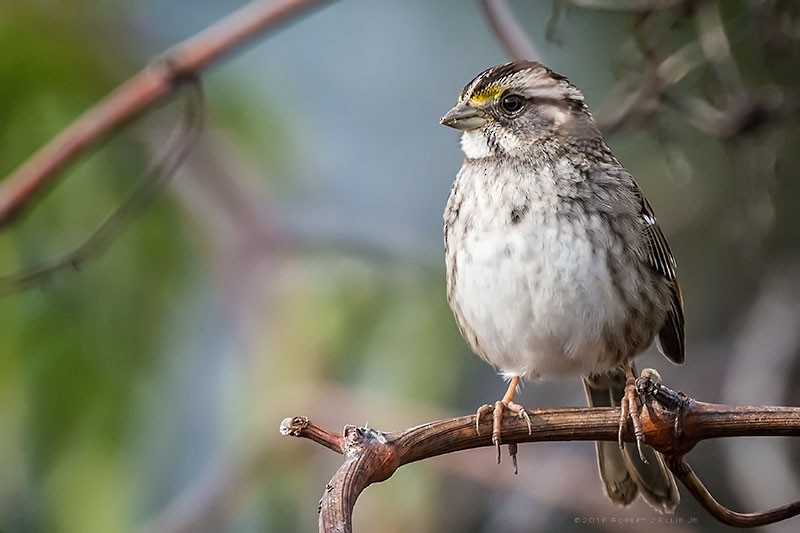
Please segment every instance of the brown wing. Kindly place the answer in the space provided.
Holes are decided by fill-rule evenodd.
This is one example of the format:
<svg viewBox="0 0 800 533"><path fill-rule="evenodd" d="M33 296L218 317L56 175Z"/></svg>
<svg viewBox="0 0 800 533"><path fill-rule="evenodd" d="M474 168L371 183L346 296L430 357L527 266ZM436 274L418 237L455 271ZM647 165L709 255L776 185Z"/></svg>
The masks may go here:
<svg viewBox="0 0 800 533"><path fill-rule="evenodd" d="M658 334L659 346L661 352L669 359L677 364L683 363L685 358L685 340L683 302L682 295L676 274L676 263L667 241L655 218L652 208L646 198L642 194L642 217L645 222L647 240L649 251L648 260L653 269L668 280L671 293L670 308L667 317Z"/></svg>

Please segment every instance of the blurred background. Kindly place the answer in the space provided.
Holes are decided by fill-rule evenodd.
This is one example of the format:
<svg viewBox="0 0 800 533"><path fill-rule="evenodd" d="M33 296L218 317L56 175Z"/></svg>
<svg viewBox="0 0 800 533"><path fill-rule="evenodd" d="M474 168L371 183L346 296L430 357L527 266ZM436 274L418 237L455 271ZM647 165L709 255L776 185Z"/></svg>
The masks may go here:
<svg viewBox="0 0 800 533"><path fill-rule="evenodd" d="M204 78L208 120L201 139L166 191L104 254L36 289L0 297L0 532L198 532L315 531L317 500L342 458L312 443L279 436L282 418L301 414L330 429L364 423L388 431L465 413L500 396L506 386L461 340L445 299L441 213L461 158L457 133L437 124L465 84L482 69L507 60L476 4L457 0L388 2L344 0L320 9L214 68ZM582 88L617 155L643 186L673 247L686 302L688 359L681 368L650 352L638 364L659 368L668 386L708 402L798 405L800 333L800 195L797 91L800 84L800 6L794 1L574 1L512 2L513 10L547 64ZM158 54L245 4L241 1L4 0L0 14L0 172L3 177L86 109ZM602 493L592 443L522 444L518 477L507 461L497 467L491 448L464 452L403 467L389 481L368 488L355 507L356 532L614 530L611 524L584 524L596 518L638 518L671 531L724 530L682 490L683 503L666 523L640 500L627 510L614 507ZM178 103L160 107L70 170L64 181L21 222L0 234L0 266L4 275L36 266L78 244L120 201L139 177L179 116ZM687 459L717 498L737 511L760 511L800 498L800 453L796 440L756 438L702 443ZM518 399L529 408L585 404L579 379L526 385ZM766 529L794 532L796 519Z"/></svg>

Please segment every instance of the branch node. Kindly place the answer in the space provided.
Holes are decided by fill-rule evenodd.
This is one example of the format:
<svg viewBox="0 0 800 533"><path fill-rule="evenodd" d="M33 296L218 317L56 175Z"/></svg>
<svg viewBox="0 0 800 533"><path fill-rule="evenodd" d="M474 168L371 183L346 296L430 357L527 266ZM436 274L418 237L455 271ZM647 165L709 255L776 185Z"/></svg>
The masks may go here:
<svg viewBox="0 0 800 533"><path fill-rule="evenodd" d="M312 423L308 417L303 416L287 417L281 423L279 427L279 431L281 435L302 438L306 438L324 446L329 449L337 453L344 453L344 440L342 435L330 432Z"/></svg>
<svg viewBox="0 0 800 533"><path fill-rule="evenodd" d="M308 417L302 416L297 416L293 417L286 417L281 423L279 429L281 435L288 436L300 437L303 430L308 426L309 422Z"/></svg>
<svg viewBox="0 0 800 533"><path fill-rule="evenodd" d="M198 78L198 74L191 65L187 65L185 61L182 61L177 48L172 48L152 58L145 68L145 70L149 71L155 76L160 79L169 86L176 87L185 83L193 81Z"/></svg>
<svg viewBox="0 0 800 533"><path fill-rule="evenodd" d="M361 455L368 456L368 460L375 465L369 477L370 483L383 481L391 477L400 465L400 459L395 443L387 438L387 434L365 426L346 425L344 429L343 436L344 441L343 450L345 456Z"/></svg>
<svg viewBox="0 0 800 533"><path fill-rule="evenodd" d="M690 451L697 442L684 437L683 422L693 402L692 398L679 391L675 391L663 385L660 374L654 369L647 368L642 370L640 377L636 379L635 385L638 392L644 400L645 410L650 418L662 418L663 422L655 421L656 430L663 428L661 452L676 457L681 457ZM671 432L666 431L667 427L671 427ZM671 420L671 426L667 423Z"/></svg>

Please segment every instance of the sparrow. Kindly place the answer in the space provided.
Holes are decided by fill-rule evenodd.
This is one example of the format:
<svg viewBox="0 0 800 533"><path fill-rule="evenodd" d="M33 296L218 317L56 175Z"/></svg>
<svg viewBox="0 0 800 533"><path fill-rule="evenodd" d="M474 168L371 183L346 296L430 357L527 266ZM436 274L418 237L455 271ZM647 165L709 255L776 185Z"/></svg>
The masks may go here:
<svg viewBox="0 0 800 533"><path fill-rule="evenodd" d="M639 442L639 449L611 442L597 442L598 466L607 496L617 504L628 505L640 495L660 512L673 512L679 501L678 489L662 455L644 444L638 416L633 359L656 341L661 352L676 365L685 361L683 304L673 255L651 207L638 184L612 153L588 108L582 92L563 76L535 61L517 61L488 68L468 83L440 123L460 131L464 162L453 183L444 214L447 297L461 333L472 350L510 381L503 399L477 410L476 429L482 416L493 415L493 442L500 452L502 414L507 411L531 422L526 409L512 400L521 381L581 376L589 406L622 406L621 432L630 414Z"/></svg>

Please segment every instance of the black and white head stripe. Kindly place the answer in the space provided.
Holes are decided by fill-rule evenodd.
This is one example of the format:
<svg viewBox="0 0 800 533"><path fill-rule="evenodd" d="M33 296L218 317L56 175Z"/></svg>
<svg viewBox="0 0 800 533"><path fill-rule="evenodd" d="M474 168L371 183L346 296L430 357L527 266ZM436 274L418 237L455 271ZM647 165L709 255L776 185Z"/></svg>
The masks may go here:
<svg viewBox="0 0 800 533"><path fill-rule="evenodd" d="M473 79L462 91L459 98L459 102L470 102L474 105L480 105L497 98L509 91L513 91L533 101L561 105L584 107L584 98L580 91L563 76L534 61L516 61L493 67L483 72Z"/></svg>

